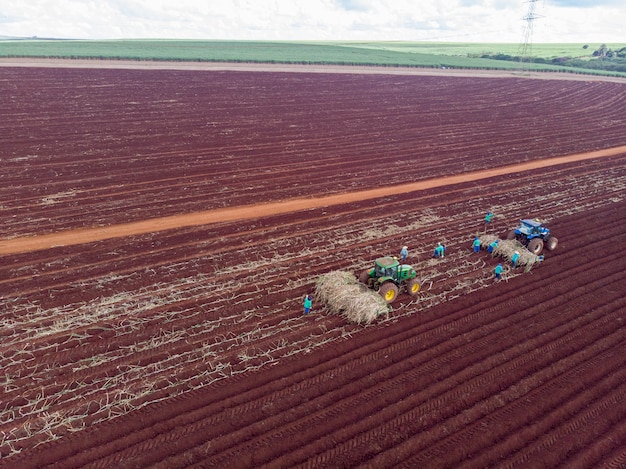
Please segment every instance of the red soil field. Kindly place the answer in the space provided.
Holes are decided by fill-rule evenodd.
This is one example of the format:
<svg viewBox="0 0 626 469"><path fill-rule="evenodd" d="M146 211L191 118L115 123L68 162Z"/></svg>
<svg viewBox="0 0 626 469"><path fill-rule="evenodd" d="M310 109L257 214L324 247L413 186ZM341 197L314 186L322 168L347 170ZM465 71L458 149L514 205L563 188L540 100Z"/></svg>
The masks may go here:
<svg viewBox="0 0 626 469"><path fill-rule="evenodd" d="M110 232L96 239L3 251L0 274L0 466L5 467L355 467L622 467L626 462L626 359L624 238L626 229L626 85L618 82L488 77L261 71L0 67L0 89L4 111L0 173L0 246L96 229ZM397 255L404 244L424 284L417 300L402 294L389 316L367 327L350 324L314 303L313 314L303 316L301 302L318 275L332 270L362 271L379 255ZM485 230L482 220L488 209L497 215L488 232L503 235L522 217L540 217L559 239L559 247L528 273L506 267L503 282L492 280L496 258L471 252L471 239ZM258 212L256 217L166 226L165 219L295 200L322 201L294 211ZM439 180L439 184L348 200L348 194ZM116 229L145 220L155 228L120 237ZM474 180L470 174L528 162L538 163ZM598 152L585 159L546 163L549 158ZM430 258L438 240L448 246L445 259Z"/></svg>

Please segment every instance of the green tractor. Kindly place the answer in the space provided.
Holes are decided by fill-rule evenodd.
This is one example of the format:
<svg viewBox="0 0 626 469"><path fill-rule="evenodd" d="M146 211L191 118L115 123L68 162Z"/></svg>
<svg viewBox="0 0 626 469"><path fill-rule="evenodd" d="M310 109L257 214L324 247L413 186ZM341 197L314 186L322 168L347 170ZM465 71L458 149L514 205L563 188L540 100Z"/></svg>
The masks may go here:
<svg viewBox="0 0 626 469"><path fill-rule="evenodd" d="M417 277L416 271L409 265L401 265L395 257L383 257L376 259L374 268L363 271L358 280L370 288L377 290L388 304L393 302L396 298L401 289L406 289L407 293L412 296L416 296L420 290L420 283Z"/></svg>

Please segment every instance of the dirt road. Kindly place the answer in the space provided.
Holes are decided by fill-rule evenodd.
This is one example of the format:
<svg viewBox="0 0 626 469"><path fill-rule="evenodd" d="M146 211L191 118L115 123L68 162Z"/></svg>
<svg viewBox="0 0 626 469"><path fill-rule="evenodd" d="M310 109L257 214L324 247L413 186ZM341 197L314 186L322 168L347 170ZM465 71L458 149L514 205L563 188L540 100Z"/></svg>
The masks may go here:
<svg viewBox="0 0 626 469"><path fill-rule="evenodd" d="M490 70L414 67L387 67L379 66L303 64L288 64L216 62L188 62L121 60L20 58L0 58L0 66L12 67L83 68L96 68L160 70L228 71L281 72L363 74L414 75L495 78L509 78L513 77L546 80L601 81L622 83L626 82L625 78L621 77L554 72L521 72L513 70Z"/></svg>
<svg viewBox="0 0 626 469"><path fill-rule="evenodd" d="M310 209L377 198L484 179L492 177L580 161L617 155L626 153L626 145L597 151L551 158L467 173L458 175L375 189L336 194L313 198L301 198L261 204L238 206L204 211L109 226L66 231L37 236L0 240L0 255L23 253L47 249L59 246L77 245L109 239L149 233L178 228L241 220L246 220Z"/></svg>

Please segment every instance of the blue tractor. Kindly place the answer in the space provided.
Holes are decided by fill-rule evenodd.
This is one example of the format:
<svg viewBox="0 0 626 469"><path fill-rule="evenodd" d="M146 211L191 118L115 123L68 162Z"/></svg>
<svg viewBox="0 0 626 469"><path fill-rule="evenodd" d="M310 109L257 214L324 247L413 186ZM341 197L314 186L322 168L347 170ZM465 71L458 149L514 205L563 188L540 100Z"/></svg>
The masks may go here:
<svg viewBox="0 0 626 469"><path fill-rule="evenodd" d="M540 255L545 247L551 251L557 248L558 239L551 235L550 231L539 219L523 219L518 227L510 231L507 235L507 239L511 240L516 239L522 244L531 252L536 255Z"/></svg>

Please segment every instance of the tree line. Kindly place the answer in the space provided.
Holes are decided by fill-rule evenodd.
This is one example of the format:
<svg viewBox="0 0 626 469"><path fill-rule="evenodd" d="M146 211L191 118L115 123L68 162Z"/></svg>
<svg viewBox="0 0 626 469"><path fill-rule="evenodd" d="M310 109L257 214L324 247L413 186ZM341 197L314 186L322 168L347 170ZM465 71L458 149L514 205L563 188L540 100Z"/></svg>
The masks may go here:
<svg viewBox="0 0 626 469"><path fill-rule="evenodd" d="M598 49L593 51L590 55L586 55L582 57L556 57L552 58L532 57L527 61L533 63L572 67L587 69L600 70L619 72L626 72L626 47L622 47L618 49L610 49L606 44L602 44ZM509 61L521 61L521 57L502 53L487 53L478 55L481 58ZM588 49L590 45L584 45L583 49Z"/></svg>

